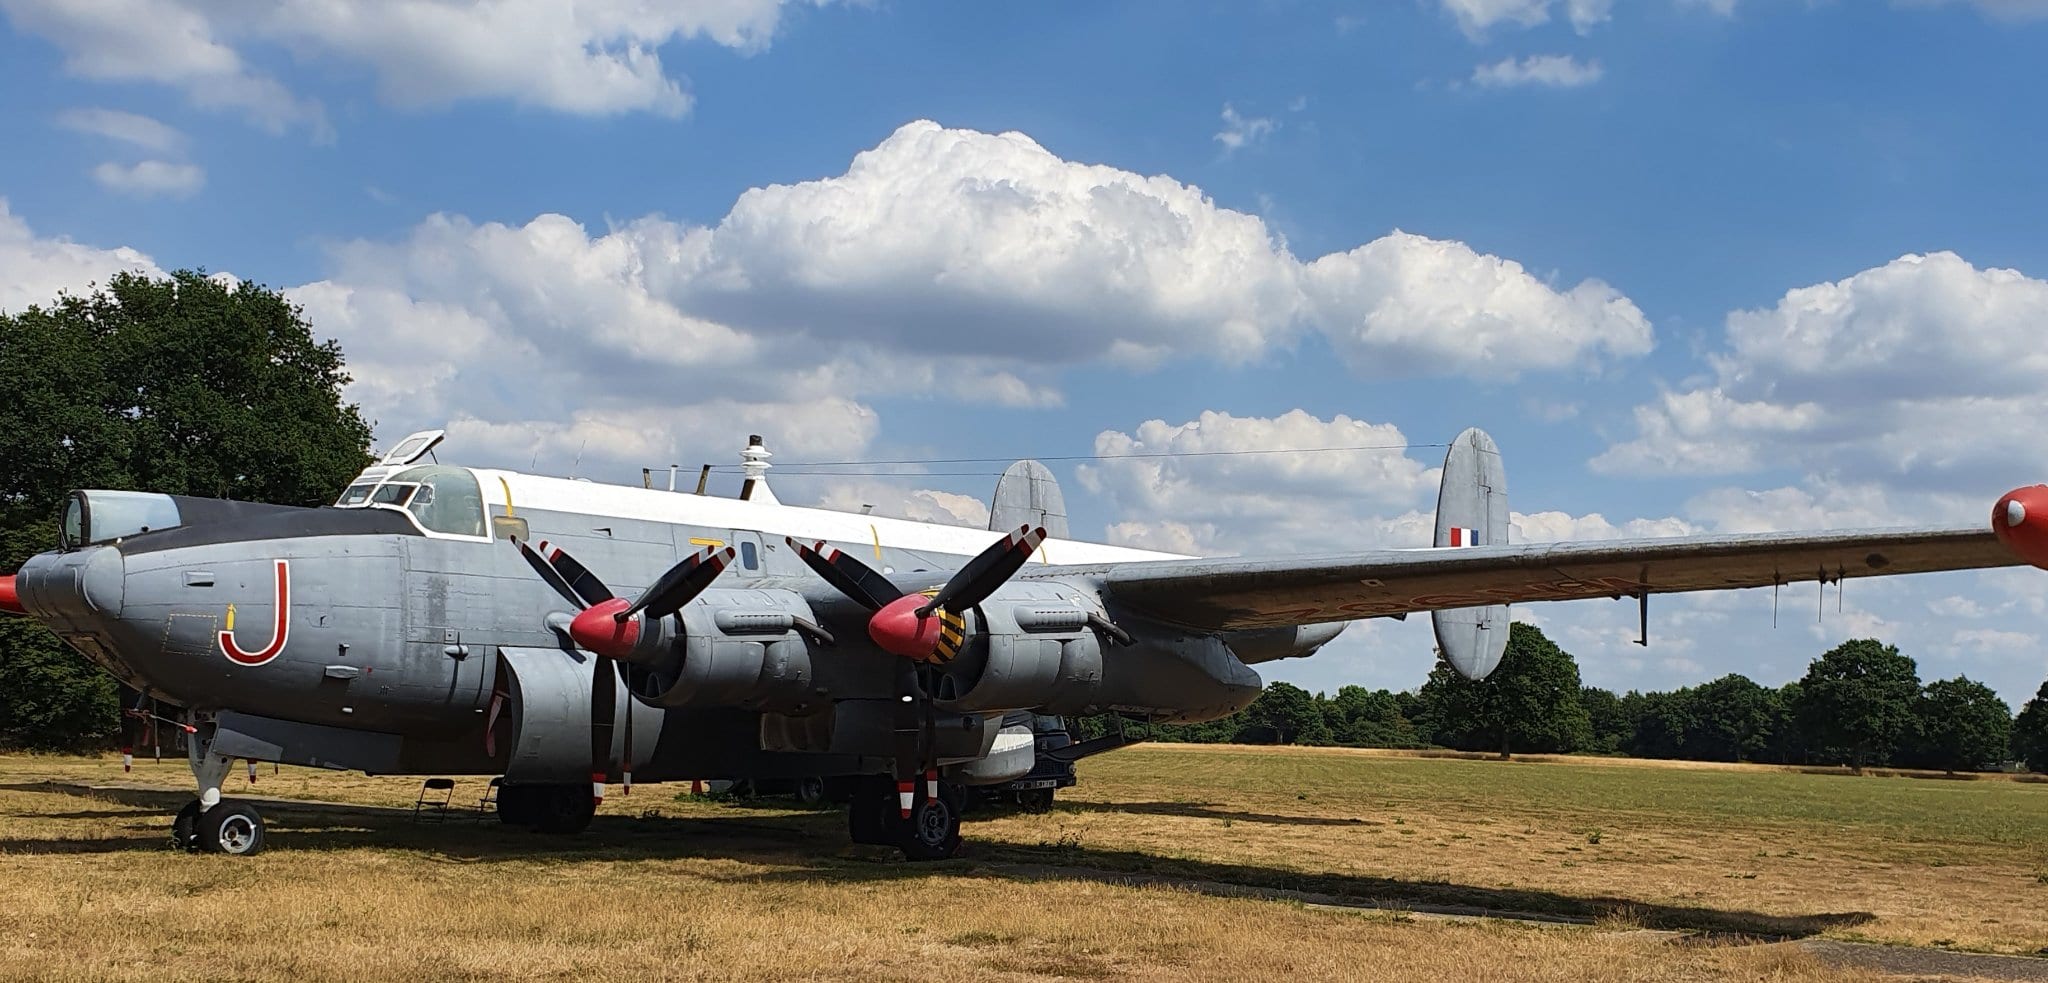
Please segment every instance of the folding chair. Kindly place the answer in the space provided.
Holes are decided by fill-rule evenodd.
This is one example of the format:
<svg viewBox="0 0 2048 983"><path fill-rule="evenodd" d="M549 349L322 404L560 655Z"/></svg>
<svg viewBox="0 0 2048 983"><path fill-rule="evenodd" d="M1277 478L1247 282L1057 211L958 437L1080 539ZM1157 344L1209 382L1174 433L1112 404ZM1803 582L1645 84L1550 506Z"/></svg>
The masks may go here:
<svg viewBox="0 0 2048 983"><path fill-rule="evenodd" d="M494 777L489 782L483 795L479 800L477 807L477 822L486 822L497 810L499 796L502 785L502 777Z"/></svg>
<svg viewBox="0 0 2048 983"><path fill-rule="evenodd" d="M416 803L412 821L419 822L423 809L437 822L445 820L455 783L451 778L431 778L424 781ZM430 795L436 792L442 793L442 799L438 801L430 800Z"/></svg>

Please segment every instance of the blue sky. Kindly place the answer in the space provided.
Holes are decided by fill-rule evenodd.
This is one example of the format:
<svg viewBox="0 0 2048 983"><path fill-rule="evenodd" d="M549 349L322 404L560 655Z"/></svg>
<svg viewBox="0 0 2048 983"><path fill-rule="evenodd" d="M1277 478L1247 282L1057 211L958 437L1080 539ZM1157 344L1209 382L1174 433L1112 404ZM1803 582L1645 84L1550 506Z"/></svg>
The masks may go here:
<svg viewBox="0 0 2048 983"><path fill-rule="evenodd" d="M1979 521L2001 491L2045 477L2037 325L2048 319L2043 50L2048 2L1793 3L1750 0L1420 0L1349 6L1296 3L1019 8L934 4L677 3L651 14L624 4L282 3L243 7L140 0L0 0L0 123L15 139L0 161L0 309L17 309L125 267L203 267L286 288L348 353L381 438L447 422L452 458L633 481L640 467L733 460L741 434L759 429L789 462L1394 444L1376 452L1058 463L1081 535L1163 547L1240 554L1418 544L1443 443L1466 425L1487 427L1503 445L1524 539ZM1872 632L1899 642L1931 678L1968 672L2019 702L2048 674L2040 642L2048 583L2010 572L1858 585L1816 625L1808 585L1772 630L1768 595L1661 600L1651 649L1632 647L1633 611L1602 602L1527 608L1603 686L1663 688L1737 671L1777 684L1839 639ZM783 469L783 498L977 523L992 474L802 479ZM1356 627L1327 654L1271 673L1315 687L1417 685L1429 666L1427 629L1391 623Z"/></svg>

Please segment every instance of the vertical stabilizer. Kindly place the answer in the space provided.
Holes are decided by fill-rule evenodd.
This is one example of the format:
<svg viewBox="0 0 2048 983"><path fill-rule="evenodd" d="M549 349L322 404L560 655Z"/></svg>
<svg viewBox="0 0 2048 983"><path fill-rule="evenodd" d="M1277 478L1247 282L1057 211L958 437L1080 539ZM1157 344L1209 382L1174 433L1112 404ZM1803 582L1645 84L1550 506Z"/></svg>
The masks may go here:
<svg viewBox="0 0 2048 983"><path fill-rule="evenodd" d="M1007 468L998 481L991 505L989 527L993 531L1011 531L1023 526L1042 526L1051 539L1069 539L1068 517L1062 493L1053 473L1041 462L1026 459L1017 461Z"/></svg>
<svg viewBox="0 0 2048 983"><path fill-rule="evenodd" d="M1465 430L1452 442L1444 463L1436 519L1434 546L1446 548L1503 545L1508 543L1509 515L1503 463L1497 445L1484 431L1474 428ZM1491 674L1503 655L1509 634L1509 607L1503 604L1481 607L1441 610L1431 613L1439 649L1460 673L1475 680Z"/></svg>

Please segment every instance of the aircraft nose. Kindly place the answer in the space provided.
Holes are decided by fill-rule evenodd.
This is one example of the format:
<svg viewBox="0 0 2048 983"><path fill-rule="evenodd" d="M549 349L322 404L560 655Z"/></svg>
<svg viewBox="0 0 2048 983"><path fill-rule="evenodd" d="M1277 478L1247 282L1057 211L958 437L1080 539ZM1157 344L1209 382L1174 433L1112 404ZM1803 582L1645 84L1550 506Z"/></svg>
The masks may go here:
<svg viewBox="0 0 2048 983"><path fill-rule="evenodd" d="M25 612L52 626L68 624L83 630L93 623L119 617L125 598L125 563L117 547L99 546L65 552L40 554L29 559L12 579L19 607Z"/></svg>

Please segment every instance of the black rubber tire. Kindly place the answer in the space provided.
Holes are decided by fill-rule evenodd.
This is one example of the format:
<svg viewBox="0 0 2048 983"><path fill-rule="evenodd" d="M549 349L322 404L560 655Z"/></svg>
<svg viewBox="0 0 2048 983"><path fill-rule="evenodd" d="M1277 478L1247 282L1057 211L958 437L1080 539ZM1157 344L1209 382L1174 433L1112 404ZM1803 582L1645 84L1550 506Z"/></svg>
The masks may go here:
<svg viewBox="0 0 2048 983"><path fill-rule="evenodd" d="M594 816L596 805L587 786L579 785L533 786L537 793L530 825L539 832L554 835L566 835L580 833L588 828Z"/></svg>
<svg viewBox="0 0 2048 983"><path fill-rule="evenodd" d="M175 816L171 834L171 844L174 851L193 853L198 852L201 848L198 832L198 825L202 810L199 803L196 799L187 803Z"/></svg>
<svg viewBox="0 0 2048 983"><path fill-rule="evenodd" d="M265 825L258 810L249 803L223 799L198 817L198 833L201 847L205 852L238 856L250 856L261 852L266 842Z"/></svg>
<svg viewBox="0 0 2048 983"><path fill-rule="evenodd" d="M501 784L497 790L496 811L501 823L514 826L533 826L536 816L535 804L539 796L534 786Z"/></svg>
<svg viewBox="0 0 2048 983"><path fill-rule="evenodd" d="M851 781L852 789L847 809L849 834L854 843L872 845L894 845L892 825L896 822L897 806L893 782L883 776L858 776Z"/></svg>
<svg viewBox="0 0 2048 983"><path fill-rule="evenodd" d="M1051 811L1055 798L1055 789L1027 789L1017 793L1017 802L1023 812L1033 814L1043 814Z"/></svg>
<svg viewBox="0 0 2048 983"><path fill-rule="evenodd" d="M943 792L937 799L922 799L915 805L908 822L892 816L898 846L909 861L922 862L950 859L958 853L962 843L958 795L949 795Z"/></svg>
<svg viewBox="0 0 2048 983"><path fill-rule="evenodd" d="M795 801L807 806L817 806L825 801L826 795L824 778L816 776L806 776L796 780L794 794Z"/></svg>

